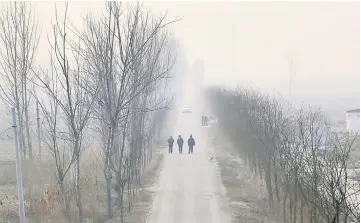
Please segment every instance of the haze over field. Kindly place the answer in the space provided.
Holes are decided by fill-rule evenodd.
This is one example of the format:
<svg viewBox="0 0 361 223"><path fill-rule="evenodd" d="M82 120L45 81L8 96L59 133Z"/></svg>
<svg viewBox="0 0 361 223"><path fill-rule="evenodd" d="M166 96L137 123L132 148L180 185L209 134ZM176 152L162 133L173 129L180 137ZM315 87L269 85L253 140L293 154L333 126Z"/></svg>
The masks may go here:
<svg viewBox="0 0 361 223"><path fill-rule="evenodd" d="M209 85L218 84L229 86L250 86L270 92L280 93L289 98L289 73L288 63L292 58L294 73L292 84L292 101L298 105L302 100L309 104L322 106L329 114L344 118L344 110L358 108L360 99L359 95L360 71L360 27L359 2L173 2L144 2L145 6L149 7L154 13L161 13L168 10L168 18L183 18L171 28L179 41L189 68L196 59L203 60L205 67L204 83ZM50 2L38 2L34 4L39 16L39 24L41 28L41 39L37 54L37 63L47 65L48 56L46 35L51 29L51 24L47 22L54 19L54 4ZM68 15L70 20L77 25L82 24L79 16L91 11L97 16L104 7L102 2L70 2ZM64 5L57 3L58 10L62 10Z"/></svg>
<svg viewBox="0 0 361 223"><path fill-rule="evenodd" d="M0 222L56 222L62 220L66 222L192 223L285 222L320 223L360 222L359 201L360 184L359 132L346 131L345 111L360 108L360 2L250 2L149 1L141 2L95 2L8 2L0 4L0 132ZM11 109L16 125L12 124Z"/></svg>

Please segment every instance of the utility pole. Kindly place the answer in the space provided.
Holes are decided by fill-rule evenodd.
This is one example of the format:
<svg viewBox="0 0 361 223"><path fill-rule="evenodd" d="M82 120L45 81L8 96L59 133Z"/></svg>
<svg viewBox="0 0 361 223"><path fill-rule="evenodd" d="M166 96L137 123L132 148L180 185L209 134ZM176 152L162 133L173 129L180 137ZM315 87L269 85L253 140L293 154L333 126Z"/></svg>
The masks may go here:
<svg viewBox="0 0 361 223"><path fill-rule="evenodd" d="M291 98L292 86L292 81L293 65L293 60L291 59L289 63L289 95Z"/></svg>
<svg viewBox="0 0 361 223"><path fill-rule="evenodd" d="M16 158L16 169L17 181L18 193L19 211L20 223L26 223L25 213L24 208L23 186L22 181L22 175L21 164L19 147L18 143L16 119L15 108L12 108L13 125L15 142Z"/></svg>
<svg viewBox="0 0 361 223"><path fill-rule="evenodd" d="M292 77L296 77L296 72L295 72L296 70L294 66L294 60L292 56L291 60L290 58L288 63L289 79L289 96L291 100L292 92L292 81L294 82L295 79Z"/></svg>
<svg viewBox="0 0 361 223"><path fill-rule="evenodd" d="M236 26L234 23L232 26L232 43L231 41L232 47L231 45L232 53L232 74L233 74L235 78L237 74L236 73L236 52L237 48L236 41Z"/></svg>

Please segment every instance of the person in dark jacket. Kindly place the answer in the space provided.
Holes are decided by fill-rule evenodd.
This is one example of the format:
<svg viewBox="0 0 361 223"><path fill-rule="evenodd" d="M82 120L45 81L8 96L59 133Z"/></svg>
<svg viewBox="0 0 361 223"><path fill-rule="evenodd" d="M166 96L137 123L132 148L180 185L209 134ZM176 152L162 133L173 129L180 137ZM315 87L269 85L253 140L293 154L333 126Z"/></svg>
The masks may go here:
<svg viewBox="0 0 361 223"><path fill-rule="evenodd" d="M173 151L173 146L174 140L171 135L169 139L168 139L169 153L172 153Z"/></svg>
<svg viewBox="0 0 361 223"><path fill-rule="evenodd" d="M184 141L182 137L181 136L180 134L177 140L177 143L179 148L179 152L181 155L182 151L183 143Z"/></svg>
<svg viewBox="0 0 361 223"><path fill-rule="evenodd" d="M191 134L190 137L188 140L189 152L187 153L193 153L193 148L195 145L195 141L193 137L192 136Z"/></svg>

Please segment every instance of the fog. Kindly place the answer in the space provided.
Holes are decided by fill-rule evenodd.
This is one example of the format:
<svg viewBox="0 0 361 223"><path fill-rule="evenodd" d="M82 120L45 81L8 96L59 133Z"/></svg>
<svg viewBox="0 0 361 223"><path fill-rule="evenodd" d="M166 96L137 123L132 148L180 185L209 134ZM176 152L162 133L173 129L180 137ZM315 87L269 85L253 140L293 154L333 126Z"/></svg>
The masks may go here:
<svg viewBox="0 0 361 223"><path fill-rule="evenodd" d="M196 59L203 60L205 69L204 84L209 85L218 84L228 86L254 87L264 91L281 94L289 98L289 79L290 75L289 62L293 60L293 71L291 93L291 100L297 104L303 101L309 104L321 106L328 112L344 117L344 110L351 109L359 107L360 59L360 11L359 2L163 2L144 2L147 7L157 15L168 10L168 19L175 18L182 19L170 27L179 41L189 68ZM81 15L85 15L89 10L98 15L104 7L103 2L70 2L69 7L69 17L74 24L81 24ZM48 22L54 13L54 3L40 2L35 4L39 15L41 28L43 37L48 32L50 27ZM38 49L38 61L44 63L48 55L45 37ZM61 10L62 4L58 3L58 9Z"/></svg>
<svg viewBox="0 0 361 223"><path fill-rule="evenodd" d="M196 78L205 85L221 85L229 87L255 88L263 92L279 95L290 101L297 107L303 102L315 106L320 106L327 115L338 121L344 121L345 115L345 110L360 108L360 8L359 2L143 2L145 6L157 16L167 11L167 20L180 19L169 27L177 41L177 55L178 65L175 72ZM52 25L55 20L55 4L51 2L35 2L33 6L37 15L40 34L40 41L36 54L35 66L49 67L49 50L48 35L52 33ZM103 2L70 2L68 12L69 19L75 27L81 29L83 19L90 11L96 18L106 11ZM57 3L58 17L63 17L64 3ZM197 60L205 67L194 69ZM189 87L187 97L193 96ZM3 112L8 110L1 106ZM176 80L179 85L181 80Z"/></svg>
<svg viewBox="0 0 361 223"><path fill-rule="evenodd" d="M235 219L254 222L244 217L252 210L261 223L267 218L281 219L281 212L272 215L274 198L283 205L282 218L296 221L298 213L301 219L306 204L310 222L319 222L318 217L325 219L359 219L359 202L347 198L351 189L359 192L358 176L359 162L354 154L359 152L359 133L346 132L345 110L360 108L360 2L199 2L147 1L141 3L65 2L4 3L0 5L0 111L2 115L0 122L0 164L13 166L16 157L17 174L10 172L11 166L0 169L0 193L6 187L19 188L19 196L0 197L2 208L0 215L18 222L26 222L24 218L50 220L58 215L70 222L97 219L102 222L113 219L122 220L151 214L147 222L230 222ZM226 206L234 201L243 210L233 211L238 216L231 216ZM22 187L26 203L30 197L29 207L36 207L32 213L25 214ZM325 202L331 206L316 209L315 204ZM323 190L329 190L331 196L323 196ZM182 153L183 141L189 152ZM46 182L55 187L42 189ZM352 169L353 179L349 181L348 172ZM285 209L289 200L289 217ZM127 204L129 212L123 214ZM13 121L10 111L13 106Z"/></svg>

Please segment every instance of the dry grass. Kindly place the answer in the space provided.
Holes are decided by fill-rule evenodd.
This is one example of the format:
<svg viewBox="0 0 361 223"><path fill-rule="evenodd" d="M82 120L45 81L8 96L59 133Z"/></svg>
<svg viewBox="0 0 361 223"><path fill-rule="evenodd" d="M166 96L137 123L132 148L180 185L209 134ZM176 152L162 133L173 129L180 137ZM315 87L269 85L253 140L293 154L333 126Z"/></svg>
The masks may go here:
<svg viewBox="0 0 361 223"><path fill-rule="evenodd" d="M133 209L126 215L125 222L130 223L145 223L148 215L151 210L152 205L154 197L156 193L155 185L158 180L159 174L162 167L164 155L159 150L154 154L153 161L149 165L145 171L143 177L143 181L141 182L141 186L135 199L135 203Z"/></svg>
<svg viewBox="0 0 361 223"><path fill-rule="evenodd" d="M216 151L223 151L215 154L220 168L222 182L226 190L226 193L231 211L233 222L245 222L250 223L271 222L267 208L267 198L266 189L264 183L249 170L241 161L227 153L226 152L225 148L216 148Z"/></svg>
<svg viewBox="0 0 361 223"><path fill-rule="evenodd" d="M51 158L48 162L38 162L34 165L27 162L23 162L23 184L25 201L26 215L29 223L52 222L65 222L64 217L64 209L63 200L59 191L53 174L54 168L51 164ZM81 165L81 185L82 191L84 219L88 222L98 223L103 222L107 222L106 213L106 201L104 180L101 166L91 153L83 154ZM152 203L153 195L152 185L156 181L163 158L162 153L156 152L153 156L153 161L149 164L144 173L143 181L140 188L137 189L136 197L132 199L133 207L129 213L126 207L124 211L126 222L142 222L138 219L145 219ZM19 222L17 197L15 164L12 162L2 162L0 166L0 222L4 222L15 223ZM77 211L75 201L75 194L73 188L70 191L71 201L71 215L74 223L76 221ZM120 222L120 211L114 206L114 222ZM128 198L125 196L124 203L128 204Z"/></svg>
<svg viewBox="0 0 361 223"><path fill-rule="evenodd" d="M267 192L265 183L249 169L243 161L239 159L232 147L231 143L227 142L215 128L208 132L208 143L213 146L212 153L218 164L222 182L228 202L231 213L232 221L236 223L242 222L253 223L275 222L269 219L273 219L267 208Z"/></svg>
<svg viewBox="0 0 361 223"><path fill-rule="evenodd" d="M33 216L40 210L47 210L48 208L44 206L45 192L48 185L54 185L56 180L52 178L52 166L46 163L34 165L27 161L22 162L23 182L25 205L26 214L29 216ZM0 199L1 203L0 214L0 222L18 222L18 202L17 198L16 175L16 168L14 162L2 162L0 166Z"/></svg>
<svg viewBox="0 0 361 223"><path fill-rule="evenodd" d="M213 129L209 134L209 142L212 146L213 150L212 152L219 166L222 183L225 189L226 194L231 212L232 218L234 223L246 222L249 223L284 222L283 211L283 202L286 202L286 216L289 220L289 215L288 210L289 200L280 202L280 203L275 202L272 210L269 212L268 203L268 196L265 182L257 175L240 159L238 153L232 148L236 148L220 134L217 129ZM305 205L303 209L303 222L308 223L309 216L308 207ZM297 220L300 221L299 210L298 208L298 213ZM300 202L298 202L297 206L300 206ZM280 191L282 197L282 191Z"/></svg>

